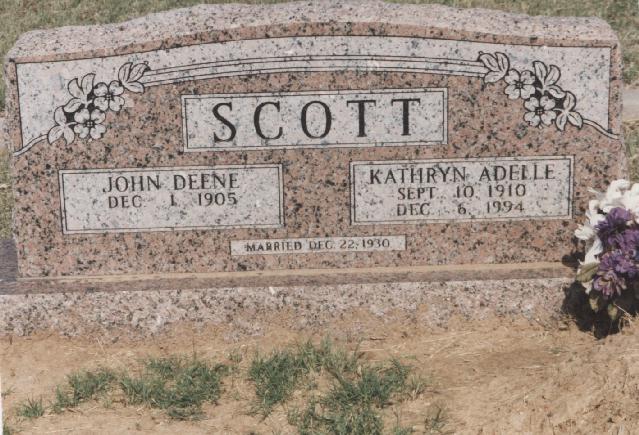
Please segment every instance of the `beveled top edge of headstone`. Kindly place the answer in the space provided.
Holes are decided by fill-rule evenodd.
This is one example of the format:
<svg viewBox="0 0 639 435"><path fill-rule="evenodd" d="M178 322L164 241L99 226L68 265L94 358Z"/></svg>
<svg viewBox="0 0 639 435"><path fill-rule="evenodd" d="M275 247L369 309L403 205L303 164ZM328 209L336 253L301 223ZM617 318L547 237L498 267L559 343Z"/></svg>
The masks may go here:
<svg viewBox="0 0 639 435"><path fill-rule="evenodd" d="M585 45L594 44L615 45L619 40L607 21L594 17L550 17L508 13L490 9L461 9L435 4L420 5L388 3L376 0L321 0L301 2L279 3L268 5L233 4L201 5L152 14L120 23L85 26L70 26L44 30L31 31L22 35L6 56L7 61L34 61L40 58L63 57L85 53L104 55L135 51L134 46L147 42L181 38L208 32L212 33L236 30L245 27L257 27L311 23L372 23L444 29L498 38L511 37L538 40L544 43L563 40L580 41Z"/></svg>

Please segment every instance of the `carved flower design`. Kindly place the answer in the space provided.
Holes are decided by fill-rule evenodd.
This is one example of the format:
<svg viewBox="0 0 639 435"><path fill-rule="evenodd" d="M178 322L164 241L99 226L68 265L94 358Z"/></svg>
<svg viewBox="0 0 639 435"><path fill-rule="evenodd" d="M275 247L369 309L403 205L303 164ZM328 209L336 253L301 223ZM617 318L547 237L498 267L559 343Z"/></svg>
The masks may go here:
<svg viewBox="0 0 639 435"><path fill-rule="evenodd" d="M525 113L524 120L534 127L541 127L554 125L559 131L564 131L568 123L580 129L585 125L590 125L605 136L615 139L620 137L593 121L585 118L576 110L577 100L573 93L563 90L558 84L562 74L556 65L547 65L540 61L533 61L533 71L525 70L521 71L510 67L510 61L506 54L497 52L493 54L480 52L478 59L486 70L483 77L484 83L488 84L503 81L507 83L504 92L508 98L514 100L520 98L524 100Z"/></svg>
<svg viewBox="0 0 639 435"><path fill-rule="evenodd" d="M69 82L67 88L72 98L63 106L58 107L54 113L55 126L50 129L47 138L50 144L63 137L67 144L73 143L76 134L82 139L100 139L106 131L106 127L102 125L106 118L106 111L120 112L125 103L124 95L125 90L134 93L143 93L145 89L140 80L149 69L146 63L133 64L129 62L121 66L118 71L118 79L111 81L108 86L104 81L94 85L96 75L92 73L86 75L80 80L76 78Z"/></svg>
<svg viewBox="0 0 639 435"><path fill-rule="evenodd" d="M565 98L565 92L556 84L561 76L560 72L557 66L551 64L549 69L543 62L537 61L532 63L535 71L535 75L540 82L540 86L539 90L542 95L546 93L557 99Z"/></svg>
<svg viewBox="0 0 639 435"><path fill-rule="evenodd" d="M68 87L68 91L74 98L68 101L64 108L64 112L71 113L75 112L83 106L85 107L89 104L94 85L95 74L87 74L82 79L81 83L79 83L77 78L69 82Z"/></svg>
<svg viewBox="0 0 639 435"><path fill-rule="evenodd" d="M95 99L94 104L96 107L103 111L111 110L115 112L119 112L126 101L121 96L124 92L124 88L119 81L112 81L108 86L102 82L97 84L94 90Z"/></svg>
<svg viewBox="0 0 639 435"><path fill-rule="evenodd" d="M524 120L534 127L541 126L542 123L550 126L557 116L554 110L556 104L554 100L546 96L544 96L539 99L535 97L532 97L523 104L528 111L524 116Z"/></svg>
<svg viewBox="0 0 639 435"><path fill-rule="evenodd" d="M106 127L102 124L106 117L105 113L98 109L94 109L90 111L87 109L82 109L74 114L74 120L76 123L73 130L82 140L89 136L93 139L100 139L106 131Z"/></svg>
<svg viewBox="0 0 639 435"><path fill-rule="evenodd" d="M67 116L64 111L63 107L58 107L54 113L54 118L56 125L49 131L48 135L48 139L49 143L53 143L60 138L63 137L67 143L71 143L74 138L74 131L71 125L68 121Z"/></svg>
<svg viewBox="0 0 639 435"><path fill-rule="evenodd" d="M557 128L562 131L564 131L567 122L579 128L583 127L583 120L582 115L575 111L574 110L576 103L576 99L574 95L570 92L566 92L566 97L563 102L563 107L559 111L556 121Z"/></svg>
<svg viewBox="0 0 639 435"><path fill-rule="evenodd" d="M526 70L521 73L511 68L508 73L504 78L508 85L505 90L505 92L510 99L519 99L517 98L528 99L535 93L535 88L533 85L535 81L535 77L531 71Z"/></svg>
<svg viewBox="0 0 639 435"><path fill-rule="evenodd" d="M488 71L484 78L485 83L493 83L497 82L505 77L509 70L510 63L508 58L505 54L497 52L494 55L489 53L480 53L479 59L484 65Z"/></svg>

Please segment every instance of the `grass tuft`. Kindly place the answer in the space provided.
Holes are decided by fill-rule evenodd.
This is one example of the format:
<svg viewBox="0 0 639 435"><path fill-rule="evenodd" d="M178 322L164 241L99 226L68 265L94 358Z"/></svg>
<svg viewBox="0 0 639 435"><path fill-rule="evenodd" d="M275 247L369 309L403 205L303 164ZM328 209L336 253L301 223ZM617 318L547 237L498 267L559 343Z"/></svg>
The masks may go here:
<svg viewBox="0 0 639 435"><path fill-rule="evenodd" d="M411 368L393 359L389 364L362 368L354 373L342 373L334 371L330 371L335 381L330 391L318 399L311 402L307 408L298 418L296 424L301 434L382 434L384 427L382 418L379 411L389 406L395 401L400 402L406 397L413 385L409 380Z"/></svg>
<svg viewBox="0 0 639 435"><path fill-rule="evenodd" d="M116 378L116 374L110 370L102 368L94 371L84 371L72 374L67 377L67 386L57 386L55 394L55 400L52 407L54 412L59 413L67 409L73 408L84 402L97 398L98 396L106 393Z"/></svg>
<svg viewBox="0 0 639 435"><path fill-rule="evenodd" d="M394 435L409 435L414 433L415 431L411 428L406 428L398 426L397 426L392 429L391 434Z"/></svg>
<svg viewBox="0 0 639 435"><path fill-rule="evenodd" d="M293 392L299 384L303 380L312 372L319 372L323 369L329 370L339 373L355 371L357 367L357 356L340 349L334 349L330 340L323 340L318 348L309 342L299 345L292 349L278 350L266 357L257 354L251 363L249 371L249 379L255 383L257 402L253 408L253 412L261 414L265 417L269 415L275 406L288 400Z"/></svg>
<svg viewBox="0 0 639 435"><path fill-rule="evenodd" d="M5 148L0 148L0 239L11 238L11 218L13 202L13 198L11 190L11 182L9 170L9 164L10 158L9 151Z"/></svg>
<svg viewBox="0 0 639 435"><path fill-rule="evenodd" d="M629 161L629 167L631 179L636 181L639 180L639 121L624 123L624 138L628 154L630 156Z"/></svg>
<svg viewBox="0 0 639 435"><path fill-rule="evenodd" d="M30 419L42 417L44 415L45 411L43 404L42 397L37 400L33 399L29 399L19 405L18 404L17 415L24 418Z"/></svg>
<svg viewBox="0 0 639 435"><path fill-rule="evenodd" d="M222 364L212 365L200 360L173 357L147 360L141 373L137 376L124 375L119 382L128 404L143 404L148 406L165 410L171 418L181 420L199 419L203 414L201 407L204 402L217 402L221 394L221 380L229 371L228 367Z"/></svg>
<svg viewBox="0 0 639 435"><path fill-rule="evenodd" d="M265 358L257 354L252 362L249 371L249 379L255 383L256 389L257 403L253 408L253 412L262 414L264 417L268 416L276 405L288 400L300 381L309 371L311 367L306 362L293 352L289 350L277 351Z"/></svg>
<svg viewBox="0 0 639 435"><path fill-rule="evenodd" d="M423 378L412 375L412 369L396 360L392 360L382 365L371 365L361 360L361 353L335 348L329 340L324 340L318 347L309 343L273 352L267 357L256 355L249 370L249 379L255 383L257 403L253 409L267 417L275 406L287 402L308 378L310 374L323 375L328 381L328 385L324 390L305 393L307 403L300 409L294 408L288 412L288 422L302 434L351 434L372 435L384 433L384 422L381 410L400 402L415 398L425 390L426 382ZM399 423L390 433L409 434L412 430L400 428Z"/></svg>
<svg viewBox="0 0 639 435"><path fill-rule="evenodd" d="M14 430L5 422L3 422L3 428L2 435L11 435L15 434Z"/></svg>

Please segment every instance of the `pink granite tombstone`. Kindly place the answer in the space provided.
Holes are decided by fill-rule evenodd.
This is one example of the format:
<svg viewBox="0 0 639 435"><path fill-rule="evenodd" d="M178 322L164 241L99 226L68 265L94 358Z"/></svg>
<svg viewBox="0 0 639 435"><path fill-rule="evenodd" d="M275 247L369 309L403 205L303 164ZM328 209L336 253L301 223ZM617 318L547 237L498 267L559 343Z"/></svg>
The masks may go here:
<svg viewBox="0 0 639 435"><path fill-rule="evenodd" d="M313 282L322 280L470 278L557 277L572 273L561 261L580 249L571 236L586 207L589 187L602 188L611 180L627 175L624 148L620 135L621 60L617 36L599 19L530 17L485 10L364 2L323 1L259 6L237 5L201 6L153 15L120 24L35 31L22 36L7 56L8 112L15 198L14 231L20 278L112 276L209 276L226 283L260 282Z"/></svg>

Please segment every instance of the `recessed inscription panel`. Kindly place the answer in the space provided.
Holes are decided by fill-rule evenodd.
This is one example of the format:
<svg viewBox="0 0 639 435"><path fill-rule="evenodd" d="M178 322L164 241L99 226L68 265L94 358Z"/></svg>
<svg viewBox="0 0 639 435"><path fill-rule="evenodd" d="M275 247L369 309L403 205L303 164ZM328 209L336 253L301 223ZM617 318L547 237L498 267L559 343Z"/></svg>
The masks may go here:
<svg viewBox="0 0 639 435"><path fill-rule="evenodd" d="M186 151L229 150L315 147L359 147L413 145L419 144L428 145L447 143L447 90L438 88L423 89L387 89L372 91L318 91L286 93L223 94L182 96L184 142Z"/></svg>
<svg viewBox="0 0 639 435"><path fill-rule="evenodd" d="M489 158L440 160L351 162L351 219L353 224L449 222L477 220L556 219L562 218L571 219L572 213L573 156L553 157Z"/></svg>
<svg viewBox="0 0 639 435"><path fill-rule="evenodd" d="M298 254L341 252L399 251L406 250L406 236L362 236L340 237L308 238L269 239L251 240L237 240L231 241L230 249L233 256L248 255Z"/></svg>
<svg viewBox="0 0 639 435"><path fill-rule="evenodd" d="M247 227L260 228L279 227L283 225L283 211L281 165L254 165L250 166L198 167L131 169L59 170L60 191L64 233L129 232L240 228Z"/></svg>

